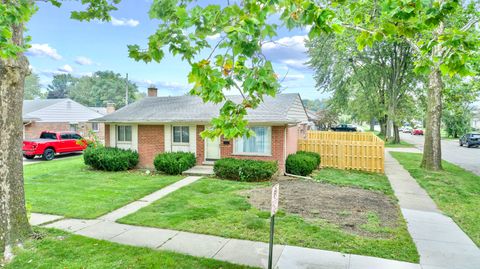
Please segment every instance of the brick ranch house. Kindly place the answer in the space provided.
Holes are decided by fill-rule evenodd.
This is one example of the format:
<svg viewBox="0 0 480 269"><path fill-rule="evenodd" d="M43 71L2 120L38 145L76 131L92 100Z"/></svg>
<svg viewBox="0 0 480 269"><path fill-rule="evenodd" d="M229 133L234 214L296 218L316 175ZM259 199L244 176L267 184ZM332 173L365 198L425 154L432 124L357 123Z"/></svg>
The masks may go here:
<svg viewBox="0 0 480 269"><path fill-rule="evenodd" d="M245 159L274 160L278 162L280 170L284 171L286 156L297 151L297 139L305 130L308 119L306 112L299 94L279 94L274 98L266 97L264 101L257 109L248 111L247 119L256 136L239 138L232 141L221 138L211 139L202 139L200 133L207 128L212 118L218 116L221 104L203 103L200 97L191 96L157 97L157 88L149 88L147 97L118 110L111 114L92 120L92 122L105 123L106 128L105 137L106 146L136 150L139 154L139 168L153 168L153 160L158 153L181 151L195 153L198 164L211 164L216 160L226 157ZM241 102L241 96L227 96L235 102Z"/></svg>
<svg viewBox="0 0 480 269"><path fill-rule="evenodd" d="M96 108L90 108L83 105L70 99L38 99L34 100L24 100L22 113L23 121L23 139L37 139L42 131L76 131L82 136L87 135L89 130L93 130L97 135L101 141L104 141L105 128L103 123L93 123L88 121L92 119L104 116L108 112L113 112L115 109L112 104L107 105L107 109L103 110Z"/></svg>

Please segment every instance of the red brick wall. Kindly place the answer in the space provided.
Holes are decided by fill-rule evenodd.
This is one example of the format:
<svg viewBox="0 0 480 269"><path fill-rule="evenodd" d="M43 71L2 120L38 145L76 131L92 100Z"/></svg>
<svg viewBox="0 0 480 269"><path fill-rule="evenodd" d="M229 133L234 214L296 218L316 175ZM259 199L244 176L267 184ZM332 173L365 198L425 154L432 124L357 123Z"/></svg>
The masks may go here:
<svg viewBox="0 0 480 269"><path fill-rule="evenodd" d="M196 156L197 164L201 165L205 159L205 140L201 137L200 133L204 131L205 127L204 125L197 125L196 130Z"/></svg>
<svg viewBox="0 0 480 269"><path fill-rule="evenodd" d="M70 123L66 122L33 122L26 125L24 131L25 129L24 139L35 139L39 137L42 131L70 131ZM92 129L92 123L82 122L78 123L78 127L77 131L80 135L84 136L88 136L88 131ZM96 133L99 140L104 141L104 130L105 128L103 123L99 123L99 131Z"/></svg>
<svg viewBox="0 0 480 269"><path fill-rule="evenodd" d="M24 126L25 133L24 134L24 138L28 140L29 139L34 139L39 138L40 135L42 131L70 131L70 124L67 122L33 122L29 124Z"/></svg>
<svg viewBox="0 0 480 269"><path fill-rule="evenodd" d="M222 141L220 146L221 150L221 157L224 158L229 157L241 159L250 159L271 161L274 160L278 162L279 168L282 173L285 168L284 157L285 133L285 126L272 126L272 156L255 156L237 155L233 155L233 141L230 141L230 145L225 145Z"/></svg>
<svg viewBox="0 0 480 269"><path fill-rule="evenodd" d="M165 148L164 139L164 125L138 125L138 143L139 163L139 167L149 168L153 168L153 161L156 155L160 153L164 152Z"/></svg>
<svg viewBox="0 0 480 269"><path fill-rule="evenodd" d="M105 136L104 134L105 141L105 146L108 147L110 146L110 126L109 124L105 124L104 127Z"/></svg>

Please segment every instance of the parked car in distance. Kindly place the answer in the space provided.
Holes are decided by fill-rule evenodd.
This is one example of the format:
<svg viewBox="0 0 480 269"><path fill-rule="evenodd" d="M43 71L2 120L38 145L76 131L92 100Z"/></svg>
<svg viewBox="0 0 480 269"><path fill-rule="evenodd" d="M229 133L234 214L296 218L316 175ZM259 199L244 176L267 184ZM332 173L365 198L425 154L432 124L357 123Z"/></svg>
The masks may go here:
<svg viewBox="0 0 480 269"><path fill-rule="evenodd" d="M464 135L459 139L459 145L462 146L464 145L468 147L468 148L473 147L479 147L480 145L480 134L478 133L468 133Z"/></svg>
<svg viewBox="0 0 480 269"><path fill-rule="evenodd" d="M424 131L421 129L413 129L411 132L412 135L424 135Z"/></svg>
<svg viewBox="0 0 480 269"><path fill-rule="evenodd" d="M413 129L412 127L408 126L404 126L402 130L400 130L404 133L411 133Z"/></svg>
<svg viewBox="0 0 480 269"><path fill-rule="evenodd" d="M57 132L45 131L41 133L39 138L30 140L23 141L23 148L22 146L23 156L27 159L33 159L36 155L41 155L44 160L51 160L55 158L55 154L61 154L82 151L87 147L87 141L78 134L74 132ZM84 143L76 143L79 139Z"/></svg>
<svg viewBox="0 0 480 269"><path fill-rule="evenodd" d="M341 132L355 132L357 131L357 127L351 124L340 124L330 128L332 131Z"/></svg>

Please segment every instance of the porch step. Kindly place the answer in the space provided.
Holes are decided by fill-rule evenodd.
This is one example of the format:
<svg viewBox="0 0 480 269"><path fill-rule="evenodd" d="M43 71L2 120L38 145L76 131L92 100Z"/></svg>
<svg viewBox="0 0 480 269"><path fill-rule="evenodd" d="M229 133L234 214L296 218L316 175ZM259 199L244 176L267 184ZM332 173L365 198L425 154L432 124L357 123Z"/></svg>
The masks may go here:
<svg viewBox="0 0 480 269"><path fill-rule="evenodd" d="M190 169L183 172L182 175L189 176L209 176L214 175L213 168L213 166L199 165L191 168Z"/></svg>
<svg viewBox="0 0 480 269"><path fill-rule="evenodd" d="M214 165L214 161L204 161L202 164L205 166L213 166Z"/></svg>

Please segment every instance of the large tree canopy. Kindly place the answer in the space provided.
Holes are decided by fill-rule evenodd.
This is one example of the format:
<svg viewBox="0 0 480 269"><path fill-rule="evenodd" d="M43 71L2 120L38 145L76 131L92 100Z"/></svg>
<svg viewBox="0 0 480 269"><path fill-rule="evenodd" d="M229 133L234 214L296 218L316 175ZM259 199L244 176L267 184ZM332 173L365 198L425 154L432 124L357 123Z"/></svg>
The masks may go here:
<svg viewBox="0 0 480 269"><path fill-rule="evenodd" d="M42 92L41 87L40 80L38 74L32 73L25 78L24 95L24 99L27 100L32 100L38 98L44 98L46 95Z"/></svg>
<svg viewBox="0 0 480 269"><path fill-rule="evenodd" d="M97 71L91 76L85 76L78 78L74 84L68 88L68 97L84 105L91 106L103 106L108 102L112 102L116 105L117 109L125 106L126 99L125 98L127 87L128 84L128 103L134 102L137 98L138 94L138 89L137 85L130 81L128 81L119 74L112 71Z"/></svg>
<svg viewBox="0 0 480 269"><path fill-rule="evenodd" d="M76 80L72 75L68 74L56 74L58 75L54 75L51 84L47 86L47 99L56 99L67 98L69 94L70 87L72 87L76 82Z"/></svg>

